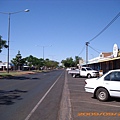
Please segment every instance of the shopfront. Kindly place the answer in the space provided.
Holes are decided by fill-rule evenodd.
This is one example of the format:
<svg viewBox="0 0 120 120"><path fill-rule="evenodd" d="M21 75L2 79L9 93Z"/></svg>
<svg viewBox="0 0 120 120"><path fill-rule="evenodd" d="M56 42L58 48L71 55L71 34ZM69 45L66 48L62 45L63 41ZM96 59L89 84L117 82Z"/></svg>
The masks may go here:
<svg viewBox="0 0 120 120"><path fill-rule="evenodd" d="M107 53L101 53L99 56L99 57L92 59L94 60L89 60L88 66L92 67L92 68L100 71L101 69L103 72L104 73L110 70L116 69L120 69L120 51L117 46L118 45L114 44L113 49L112 55L111 52Z"/></svg>

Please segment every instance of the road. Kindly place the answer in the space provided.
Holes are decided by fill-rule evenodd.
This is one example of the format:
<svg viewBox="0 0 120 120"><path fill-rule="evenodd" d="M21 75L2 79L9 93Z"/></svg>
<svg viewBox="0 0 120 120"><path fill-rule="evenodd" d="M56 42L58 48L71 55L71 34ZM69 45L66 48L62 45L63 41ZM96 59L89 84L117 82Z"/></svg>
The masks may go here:
<svg viewBox="0 0 120 120"><path fill-rule="evenodd" d="M0 120L102 120L120 120L120 98L114 98L107 102L101 102L96 99L92 98L92 94L88 93L85 92L84 88L85 82L83 81L87 78L74 78L69 74L63 70L56 70L54 71L25 75L14 77L7 79L0 79Z"/></svg>
<svg viewBox="0 0 120 120"><path fill-rule="evenodd" d="M12 77L8 79L0 79L0 120L57 120L59 116L59 113L61 100L63 89L65 77L65 72L62 70L57 70L49 72L25 75L14 77Z"/></svg>

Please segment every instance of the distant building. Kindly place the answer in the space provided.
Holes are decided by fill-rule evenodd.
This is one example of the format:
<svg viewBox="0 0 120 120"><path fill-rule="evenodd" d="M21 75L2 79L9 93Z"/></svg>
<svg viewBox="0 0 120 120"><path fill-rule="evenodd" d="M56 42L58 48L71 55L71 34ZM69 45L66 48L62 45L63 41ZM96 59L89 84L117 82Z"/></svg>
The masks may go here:
<svg viewBox="0 0 120 120"><path fill-rule="evenodd" d="M100 54L100 58L102 58L111 57L113 54L113 52L103 52L101 53Z"/></svg>
<svg viewBox="0 0 120 120"><path fill-rule="evenodd" d="M7 66L8 68L7 63L7 62L0 62L0 70L7 70ZM10 62L9 65L9 69L12 69L13 66Z"/></svg>

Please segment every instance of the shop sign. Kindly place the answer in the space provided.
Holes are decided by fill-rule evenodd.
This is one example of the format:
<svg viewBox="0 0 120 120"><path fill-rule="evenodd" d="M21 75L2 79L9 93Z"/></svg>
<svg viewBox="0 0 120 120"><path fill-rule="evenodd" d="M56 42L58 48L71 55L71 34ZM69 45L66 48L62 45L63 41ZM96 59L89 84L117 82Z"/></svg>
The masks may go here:
<svg viewBox="0 0 120 120"><path fill-rule="evenodd" d="M113 57L117 57L118 55L118 48L117 44L114 44L113 49Z"/></svg>

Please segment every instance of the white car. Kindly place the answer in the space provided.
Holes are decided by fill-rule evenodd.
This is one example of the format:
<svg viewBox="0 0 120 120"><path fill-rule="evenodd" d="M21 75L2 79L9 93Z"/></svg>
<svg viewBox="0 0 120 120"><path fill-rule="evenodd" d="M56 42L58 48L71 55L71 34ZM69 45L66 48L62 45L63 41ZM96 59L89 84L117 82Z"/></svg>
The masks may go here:
<svg viewBox="0 0 120 120"><path fill-rule="evenodd" d="M99 76L99 72L95 70L91 69L93 68L87 67L81 67L81 69L70 70L68 73L72 75L74 77L78 76L91 78L92 77L98 77Z"/></svg>
<svg viewBox="0 0 120 120"><path fill-rule="evenodd" d="M88 92L93 93L93 96L99 100L102 101L106 101L111 97L120 97L120 69L116 70L111 70L99 78L95 78L87 79L85 81L85 91Z"/></svg>
<svg viewBox="0 0 120 120"><path fill-rule="evenodd" d="M91 69L93 68L87 67L82 67L80 71L80 76L85 77L91 78L92 77L98 77L99 76L99 72L95 70Z"/></svg>
<svg viewBox="0 0 120 120"><path fill-rule="evenodd" d="M70 71L71 69L72 68L67 68L66 71Z"/></svg>

